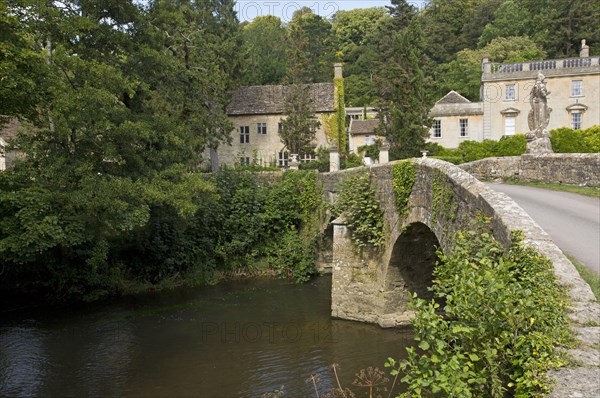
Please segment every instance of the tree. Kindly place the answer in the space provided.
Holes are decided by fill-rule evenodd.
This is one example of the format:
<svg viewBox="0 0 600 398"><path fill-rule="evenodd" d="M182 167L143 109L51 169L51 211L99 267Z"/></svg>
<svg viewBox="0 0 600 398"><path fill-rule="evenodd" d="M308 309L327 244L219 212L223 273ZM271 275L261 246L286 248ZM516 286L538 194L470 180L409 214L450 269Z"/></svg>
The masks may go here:
<svg viewBox="0 0 600 398"><path fill-rule="evenodd" d="M44 90L47 85L47 70L45 58L38 45L27 32L25 26L32 21L23 20L23 15L14 11L18 9L18 3L9 8L8 2L0 2L0 129L9 117L35 117L35 108L45 94Z"/></svg>
<svg viewBox="0 0 600 398"><path fill-rule="evenodd" d="M130 240L150 224L160 208L182 217L192 216L204 195L210 194L212 187L198 176L188 172L198 166L200 150L212 142L224 140L229 127L224 109L233 71L237 23L231 2L214 0L173 2L156 0L146 9L138 8L133 1L91 0L52 2L22 1L15 5L11 14L18 16L16 31L30 39L37 57L43 56L50 79L39 89L42 94L30 107L39 114L29 119L31 127L15 140L26 156L13 170L0 175L0 262L14 278L48 287L59 294L95 295L105 294L115 287L115 278L125 273L124 264L135 243ZM16 81L26 81L28 70L15 65Z"/></svg>
<svg viewBox="0 0 600 398"><path fill-rule="evenodd" d="M460 94L473 101L479 101L480 93L482 60L485 56L492 62L522 62L531 60L544 59L546 54L533 40L527 37L508 37L506 38L497 38L493 40L483 48L479 50L466 49L459 52L455 60L449 63L440 66L439 95L443 95L452 90L458 91Z"/></svg>
<svg viewBox="0 0 600 398"><path fill-rule="evenodd" d="M292 154L301 154L315 137L317 128L320 126L320 122L315 119L312 101L313 96L310 90L310 85L289 85L284 108L284 113L286 117L281 124L281 129L279 133L281 141Z"/></svg>
<svg viewBox="0 0 600 398"><path fill-rule="evenodd" d="M339 11L334 15L332 25L338 45L338 52L344 63L344 70L346 95L345 99L348 106L366 106L375 104L375 94L372 88L373 65L376 54L372 45L378 32L378 26L391 17L384 7L365 9L357 9L349 11Z"/></svg>
<svg viewBox="0 0 600 398"><path fill-rule="evenodd" d="M289 25L289 45L287 57L288 71L288 82L294 84L323 82L332 81L332 66L335 60L333 36L330 23L320 16L315 14L307 7L303 8L295 12Z"/></svg>
<svg viewBox="0 0 600 398"><path fill-rule="evenodd" d="M422 15L424 48L427 55L437 63L446 63L452 60L455 54L459 51L465 48L474 48L476 43L468 40L465 30L471 20L474 18L478 4L484 0L464 0L460 1L450 0L431 0L424 9Z"/></svg>
<svg viewBox="0 0 600 398"><path fill-rule="evenodd" d="M278 84L282 83L287 74L286 54L287 46L287 39L288 31L281 25L281 21L278 17L270 16L260 16L256 18L250 23L244 26L241 32L242 36L244 57L244 67L242 74L241 83L244 85L255 85Z"/></svg>
<svg viewBox="0 0 600 398"><path fill-rule="evenodd" d="M412 9L405 1L396 1L397 9L392 12L393 17L390 22L382 26L377 45L378 58L375 66L376 72L374 77L375 87L380 99L379 107L380 111L379 116L381 121L378 134L386 137L391 145L391 153L393 158L404 158L418 156L425 143L424 139L428 132L429 119L428 114L430 107L426 98L426 84L420 64L423 60L422 37L419 20L416 16L416 10Z"/></svg>
<svg viewBox="0 0 600 398"><path fill-rule="evenodd" d="M505 0L498 8L495 12L493 20L486 24L484 29L479 39L478 44L480 48L484 47L494 39L501 37L528 36L533 33L532 19L528 9L524 7L523 3L512 0Z"/></svg>

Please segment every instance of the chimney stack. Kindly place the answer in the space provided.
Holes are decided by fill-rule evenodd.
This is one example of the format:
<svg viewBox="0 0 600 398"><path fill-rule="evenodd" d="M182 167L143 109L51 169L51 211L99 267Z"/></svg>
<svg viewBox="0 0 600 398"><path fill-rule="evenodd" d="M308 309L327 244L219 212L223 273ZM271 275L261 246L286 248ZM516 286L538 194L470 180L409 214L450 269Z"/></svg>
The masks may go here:
<svg viewBox="0 0 600 398"><path fill-rule="evenodd" d="M589 57L589 47L590 46L586 45L586 41L584 38L581 43L581 46L580 57Z"/></svg>

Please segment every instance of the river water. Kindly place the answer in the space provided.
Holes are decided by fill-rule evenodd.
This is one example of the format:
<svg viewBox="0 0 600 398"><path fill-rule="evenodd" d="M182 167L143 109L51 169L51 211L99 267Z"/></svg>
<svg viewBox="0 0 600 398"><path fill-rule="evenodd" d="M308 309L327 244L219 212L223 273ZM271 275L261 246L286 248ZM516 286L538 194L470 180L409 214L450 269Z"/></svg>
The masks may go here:
<svg viewBox="0 0 600 398"><path fill-rule="evenodd" d="M195 397L259 397L264 393L283 388L286 397L314 397L314 387L305 381L312 374L319 375L323 388L332 384L329 365L339 363L341 383L350 387L356 371L369 366L382 368L387 357L405 357L405 345L413 343L410 330L384 330L376 326L330 319L330 277L320 277L307 284L299 285L280 280L241 281L194 289L183 289L120 299L114 302L57 310L34 310L0 315L0 396L82 397L86 396Z"/></svg>

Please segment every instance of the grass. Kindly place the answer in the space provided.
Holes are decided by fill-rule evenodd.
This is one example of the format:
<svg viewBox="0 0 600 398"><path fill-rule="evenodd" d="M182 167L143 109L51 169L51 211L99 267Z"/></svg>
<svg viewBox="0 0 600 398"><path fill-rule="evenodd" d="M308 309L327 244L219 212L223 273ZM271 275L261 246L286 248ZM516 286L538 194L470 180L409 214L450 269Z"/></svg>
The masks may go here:
<svg viewBox="0 0 600 398"><path fill-rule="evenodd" d="M572 255L566 254L567 258L571 261L581 276L590 286L595 296L597 301L600 302L600 276L596 275L595 273L585 266L577 261Z"/></svg>
<svg viewBox="0 0 600 398"><path fill-rule="evenodd" d="M526 182L514 180L507 180L503 182L508 184L515 185L535 187L547 189L557 191L570 192L596 198L600 198L600 187L589 187L552 183L530 182Z"/></svg>

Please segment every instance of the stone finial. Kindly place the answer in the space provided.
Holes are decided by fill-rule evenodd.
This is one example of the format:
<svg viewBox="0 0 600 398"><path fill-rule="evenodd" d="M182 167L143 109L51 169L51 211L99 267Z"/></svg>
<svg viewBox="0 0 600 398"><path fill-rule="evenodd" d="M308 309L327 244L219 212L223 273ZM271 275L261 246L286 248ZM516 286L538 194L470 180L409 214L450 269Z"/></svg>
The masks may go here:
<svg viewBox="0 0 600 398"><path fill-rule="evenodd" d="M589 47L586 43L586 41L584 38L581 42L581 46L580 57L589 57Z"/></svg>
<svg viewBox="0 0 600 398"><path fill-rule="evenodd" d="M342 79L343 77L343 64L341 63L335 63L334 66L334 79Z"/></svg>

